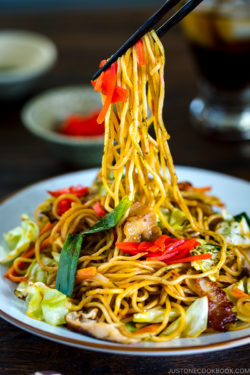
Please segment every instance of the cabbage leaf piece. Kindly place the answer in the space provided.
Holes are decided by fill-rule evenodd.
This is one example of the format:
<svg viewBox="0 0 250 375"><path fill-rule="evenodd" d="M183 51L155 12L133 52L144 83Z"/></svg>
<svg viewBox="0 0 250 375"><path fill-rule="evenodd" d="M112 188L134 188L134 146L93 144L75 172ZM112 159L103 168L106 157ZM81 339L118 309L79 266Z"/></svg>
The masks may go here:
<svg viewBox="0 0 250 375"><path fill-rule="evenodd" d="M69 312L70 308L70 304L68 301L66 296L57 290L47 287L44 283L40 282L36 282L28 286L27 291L27 296L26 301L28 302L28 306L27 315L32 318L38 320L45 321L50 324L54 326L61 325L65 323L65 315Z"/></svg>
<svg viewBox="0 0 250 375"><path fill-rule="evenodd" d="M222 214L224 218L224 220L218 224L216 228L216 232L217 232L224 236L225 239L228 243L237 245L240 244L250 244L250 239L249 235L250 231L250 228L248 224L248 218L245 213L243 214L236 215L236 217L231 216L226 210L222 210Z"/></svg>
<svg viewBox="0 0 250 375"><path fill-rule="evenodd" d="M226 293L227 297L234 305L233 310L236 314L237 318L238 319L244 322L249 322L250 317L249 313L249 309L246 309L245 312L239 311L237 307L237 303L238 299L231 291L236 288L240 290L244 293L249 294L249 287L250 279L245 276L240 280L224 289Z"/></svg>
<svg viewBox="0 0 250 375"><path fill-rule="evenodd" d="M206 272L214 268L218 263L220 259L220 246L208 243L206 241L199 239L198 241L202 244L197 246L192 250L191 249L190 253L192 256L204 254L208 254L208 253L212 255L212 257L208 259L196 261L191 262L191 266L196 270L199 271ZM217 271L217 272L208 276L212 281L216 281L218 277L219 271Z"/></svg>
<svg viewBox="0 0 250 375"><path fill-rule="evenodd" d="M101 197L106 195L107 194L106 190L102 181L98 181L96 182L97 192L95 196L97 197Z"/></svg>
<svg viewBox="0 0 250 375"><path fill-rule="evenodd" d="M241 290L242 292L247 293L247 288L245 288L245 286L247 279L245 276L244 278L243 278L237 282L233 284L232 284L226 288L224 290L226 294L228 299L234 304L236 303L238 299L230 292L235 288L237 288Z"/></svg>
<svg viewBox="0 0 250 375"><path fill-rule="evenodd" d="M173 208L171 211L167 209L161 209L161 210L167 221L174 230L181 230L189 224L189 223L183 211L180 210L176 208ZM161 220L158 218L157 220L158 224L162 229L163 226Z"/></svg>
<svg viewBox="0 0 250 375"><path fill-rule="evenodd" d="M27 290L29 286L33 283L37 282L41 282L47 284L49 273L49 272L45 270L34 260L30 265L27 270L25 274L25 276L29 276L29 280L20 282L14 292L17 297L22 299L26 297L27 295ZM58 264L54 258L53 256L53 259L48 257L41 253L40 257L42 262L45 266L54 266ZM61 254L56 253L56 254L60 255Z"/></svg>
<svg viewBox="0 0 250 375"><path fill-rule="evenodd" d="M163 321L165 310L163 309L153 309L155 310L150 310L143 312L139 313L135 313L133 316L133 322L140 323L160 323ZM171 322L176 319L179 315L179 314L178 310L174 308L174 309L171 310L169 314L169 321Z"/></svg>
<svg viewBox="0 0 250 375"><path fill-rule="evenodd" d="M176 208L172 208L174 209L172 210L169 218L169 224L176 230L181 230L186 226L188 222L186 216L183 211L180 210Z"/></svg>
<svg viewBox="0 0 250 375"><path fill-rule="evenodd" d="M198 336L207 329L208 313L208 300L206 296L197 299L187 308L186 313L186 322L184 328L180 333L178 337L196 337ZM178 318L165 329L161 334L165 336L172 334L179 326L182 318Z"/></svg>
<svg viewBox="0 0 250 375"><path fill-rule="evenodd" d="M21 225L11 230L3 235L4 239L8 246L7 248L0 246L0 263L5 264L12 261L22 253L28 249L31 243L31 242L35 242L39 234L39 230L37 224L31 220L29 216L24 213L21 217Z"/></svg>

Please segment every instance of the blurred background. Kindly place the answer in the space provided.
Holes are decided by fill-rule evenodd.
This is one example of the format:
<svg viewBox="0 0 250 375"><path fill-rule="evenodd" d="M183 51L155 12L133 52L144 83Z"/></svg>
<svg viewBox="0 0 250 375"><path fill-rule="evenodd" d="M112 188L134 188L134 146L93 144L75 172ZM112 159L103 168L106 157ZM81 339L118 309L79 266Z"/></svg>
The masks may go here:
<svg viewBox="0 0 250 375"><path fill-rule="evenodd" d="M15 7L15 10L25 11L29 10L54 10L59 11L71 9L78 9L82 10L87 9L95 9L98 5L98 7L103 9L112 8L119 8L117 9L132 7L151 6L163 3L159 0L144 0L146 1L138 0L132 0L122 1L118 2L114 0L108 0L104 2L103 0L93 0L95 1L87 0L50 0L38 0L34 1L30 0L1 0L0 3L2 9L9 11L13 11L13 7Z"/></svg>
<svg viewBox="0 0 250 375"><path fill-rule="evenodd" d="M100 60L111 55L164 1L153 0L129 0L123 1L103 0L0 0L0 112L1 116L0 135L0 193L1 197L36 181L56 175L94 166L101 164L102 135L80 139L57 133L60 125L65 124L65 117L72 112L91 116L100 105L99 100L92 97L86 105L86 94L82 93L90 83L91 76L97 69ZM250 32L249 1L235 0L206 1L183 25L179 25L167 33L162 40L166 50L166 95L164 113L165 124L171 135L170 146L176 164L192 166L218 171L250 180L250 133L249 84ZM24 41L18 39L22 34L22 30L29 32L28 43L33 52L27 50ZM17 31L12 42L13 30ZM53 90L47 95L47 90Z"/></svg>

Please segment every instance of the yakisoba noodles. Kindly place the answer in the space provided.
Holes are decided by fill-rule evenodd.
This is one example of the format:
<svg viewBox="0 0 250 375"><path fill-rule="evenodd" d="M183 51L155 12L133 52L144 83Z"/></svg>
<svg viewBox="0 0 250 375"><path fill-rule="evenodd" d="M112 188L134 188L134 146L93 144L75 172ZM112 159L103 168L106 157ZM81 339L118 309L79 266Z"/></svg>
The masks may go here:
<svg viewBox="0 0 250 375"><path fill-rule="evenodd" d="M13 281L20 282L16 290L17 296L28 299L28 316L55 324L66 324L72 328L99 338L126 343L132 343L143 340L162 342L178 337L195 337L203 332L242 329L250 325L250 288L248 251L250 246L249 223L247 213L232 217L223 209L220 213L217 207L222 207L221 200L207 193L208 188L197 188L186 182L178 183L168 143L169 137L162 118L164 95L164 49L154 31L145 35L139 43L126 52L112 69L116 79L112 94L114 99L114 87L118 87L117 93L126 93L126 97L107 106L108 88L104 89L104 76L94 83L102 93L106 108L104 149L102 167L95 181L88 191L81 193L81 187L72 187L55 192L35 210L35 218L39 231L32 242L27 245L25 250L18 253L6 274ZM60 281L63 254L70 234L78 241L80 234L87 231L111 215L117 214L126 200L129 204L116 224L104 230L85 234L81 237L76 272L73 276L72 292L67 298L63 295ZM63 314L59 321L52 318L54 305ZM52 303L48 306L47 293L52 290L56 295L50 294ZM149 133L150 125L154 126L155 140ZM37 306L37 294L40 301Z"/></svg>

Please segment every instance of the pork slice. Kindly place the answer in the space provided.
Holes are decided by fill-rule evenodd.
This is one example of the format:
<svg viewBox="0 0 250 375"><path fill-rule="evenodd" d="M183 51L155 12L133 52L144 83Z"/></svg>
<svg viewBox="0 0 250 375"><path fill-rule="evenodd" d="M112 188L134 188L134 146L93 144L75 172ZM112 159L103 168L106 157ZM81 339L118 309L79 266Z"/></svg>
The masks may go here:
<svg viewBox="0 0 250 375"><path fill-rule="evenodd" d="M226 293L222 289L218 287L218 285L207 278L200 278L196 280L196 284L198 292L201 296L207 296L209 302L208 321L209 326L218 331L227 331L229 325L236 322L236 316L232 310L233 305L227 298Z"/></svg>
<svg viewBox="0 0 250 375"><path fill-rule="evenodd" d="M128 218L124 226L124 233L126 237L126 241L129 242L154 241L162 234L161 229L157 225L156 216L154 212L149 210L144 209L141 214L134 216Z"/></svg>

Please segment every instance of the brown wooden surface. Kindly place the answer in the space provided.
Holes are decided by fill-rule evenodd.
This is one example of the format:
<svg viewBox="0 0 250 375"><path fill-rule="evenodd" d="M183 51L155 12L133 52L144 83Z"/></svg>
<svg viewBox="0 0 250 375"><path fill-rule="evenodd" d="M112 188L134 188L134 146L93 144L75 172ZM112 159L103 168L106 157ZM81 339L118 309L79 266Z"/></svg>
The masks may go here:
<svg viewBox="0 0 250 375"><path fill-rule="evenodd" d="M17 28L36 31L49 36L57 45L59 52L59 59L53 70L40 82L29 96L16 102L0 103L1 112L0 139L0 197L41 179L76 170L75 166L62 162L56 155L52 155L46 145L28 133L23 127L20 120L20 110L29 97L51 87L85 83L89 82L92 73L96 70L99 60L108 56L134 31L139 23L146 19L151 11L94 13L88 12L42 14L0 14L0 28ZM225 368L237 369L249 368L249 346L201 355L179 357L147 358L122 356L91 352L68 347L36 337L0 320L0 374L15 375L25 375L37 370L55 370L67 375L89 374L93 375L102 374L166 374L178 368L188 369L208 368L211 374L212 369ZM176 164L194 166L218 171L243 178L250 181L250 142L222 143L203 138L191 128L188 118L188 105L195 92L195 74L185 41L179 29L174 29L164 39L167 58L166 83L167 90L165 110L165 118L168 130L172 136L170 144Z"/></svg>

